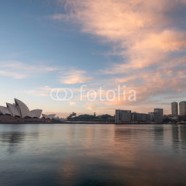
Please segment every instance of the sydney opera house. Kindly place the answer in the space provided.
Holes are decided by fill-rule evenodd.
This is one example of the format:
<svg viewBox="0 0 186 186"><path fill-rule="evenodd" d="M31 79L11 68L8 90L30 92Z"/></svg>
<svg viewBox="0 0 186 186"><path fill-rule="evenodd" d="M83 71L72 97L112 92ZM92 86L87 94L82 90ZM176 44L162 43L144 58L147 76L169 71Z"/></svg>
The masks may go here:
<svg viewBox="0 0 186 186"><path fill-rule="evenodd" d="M42 119L47 119L51 120L54 119L55 115L54 114L50 115L43 114L43 115L42 115L42 111L43 110L39 109L29 110L28 106L24 103L21 101L17 99L13 99L15 100L15 103L11 104L12 103L6 103L6 107L4 106L0 106L0 122L6 122L23 121L27 120L30 121L40 121ZM42 116L41 118L41 114Z"/></svg>

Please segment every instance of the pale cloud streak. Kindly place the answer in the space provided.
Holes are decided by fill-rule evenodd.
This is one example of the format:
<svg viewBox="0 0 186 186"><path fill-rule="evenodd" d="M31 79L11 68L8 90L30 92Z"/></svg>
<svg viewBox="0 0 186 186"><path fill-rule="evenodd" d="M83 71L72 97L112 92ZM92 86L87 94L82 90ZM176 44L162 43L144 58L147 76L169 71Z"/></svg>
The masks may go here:
<svg viewBox="0 0 186 186"><path fill-rule="evenodd" d="M1 61L0 64L1 69L0 74L0 76L9 77L15 79L25 79L30 77L34 75L39 75L47 73L51 73L59 70L58 68L45 65L42 65L38 64L32 65L18 61Z"/></svg>
<svg viewBox="0 0 186 186"><path fill-rule="evenodd" d="M4 77L8 77L16 79L23 79L27 78L27 75L26 74L16 73L12 71L0 70L0 76Z"/></svg>
<svg viewBox="0 0 186 186"><path fill-rule="evenodd" d="M58 78L56 81L62 84L76 84L85 83L91 80L92 78L88 76L84 70L68 67L54 66L53 68L52 66L39 64L33 65L28 64L17 61L10 61L8 62L0 62L0 65L2 70L0 70L0 76L13 78L14 79L24 79L37 75L41 75L50 73L54 73L57 74Z"/></svg>
<svg viewBox="0 0 186 186"><path fill-rule="evenodd" d="M19 70L23 71L36 72L42 73L47 72L51 72L56 71L59 69L56 67L52 67L48 65L49 66L45 65L37 64L33 65L35 64L32 65L25 63L17 61L9 61L7 62L1 63L1 66L9 69Z"/></svg>
<svg viewBox="0 0 186 186"><path fill-rule="evenodd" d="M87 76L86 72L82 70L74 69L70 70L69 68L69 70L62 72L61 76L59 80L61 84L78 84L85 83L91 80L92 78L88 76Z"/></svg>
<svg viewBox="0 0 186 186"><path fill-rule="evenodd" d="M47 86L42 86L44 87L39 87L35 89L25 90L21 91L26 94L31 95L42 97L49 97L50 93L52 89L51 87Z"/></svg>

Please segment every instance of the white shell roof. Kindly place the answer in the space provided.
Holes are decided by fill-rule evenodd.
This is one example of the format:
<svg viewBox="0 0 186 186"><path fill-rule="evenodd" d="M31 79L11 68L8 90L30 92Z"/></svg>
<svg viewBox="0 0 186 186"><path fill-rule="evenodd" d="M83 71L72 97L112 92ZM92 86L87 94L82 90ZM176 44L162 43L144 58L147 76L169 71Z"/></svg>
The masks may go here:
<svg viewBox="0 0 186 186"><path fill-rule="evenodd" d="M21 115L22 118L28 117L32 117L30 113L29 109L26 104L25 104L21 101L17 99L15 99L16 106L19 108Z"/></svg>
<svg viewBox="0 0 186 186"><path fill-rule="evenodd" d="M36 110L31 110L30 113L32 117L39 118L41 117L42 111L41 109L34 109Z"/></svg>
<svg viewBox="0 0 186 186"><path fill-rule="evenodd" d="M13 104L7 103L7 107L12 116L19 116L20 118L21 115L18 109L15 104Z"/></svg>

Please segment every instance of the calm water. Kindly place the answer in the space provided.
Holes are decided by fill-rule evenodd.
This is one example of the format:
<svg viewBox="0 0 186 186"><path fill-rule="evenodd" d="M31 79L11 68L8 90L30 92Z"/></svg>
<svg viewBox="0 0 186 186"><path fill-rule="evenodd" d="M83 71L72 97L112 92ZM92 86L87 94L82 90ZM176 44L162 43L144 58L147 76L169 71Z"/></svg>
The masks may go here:
<svg viewBox="0 0 186 186"><path fill-rule="evenodd" d="M116 185L129 186L169 186L173 185L178 186L186 185L186 126L182 125L177 126L165 125L127 125L123 126L107 125L80 125L0 125L0 186L48 186L75 185L73 186L105 185L118 186Z"/></svg>

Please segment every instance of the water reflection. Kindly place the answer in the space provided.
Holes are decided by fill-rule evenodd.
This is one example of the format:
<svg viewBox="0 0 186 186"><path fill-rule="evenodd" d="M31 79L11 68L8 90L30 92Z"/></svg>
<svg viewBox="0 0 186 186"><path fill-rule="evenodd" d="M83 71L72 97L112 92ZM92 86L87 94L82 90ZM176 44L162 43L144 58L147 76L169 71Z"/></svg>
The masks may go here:
<svg viewBox="0 0 186 186"><path fill-rule="evenodd" d="M180 129L178 128L181 128L177 125L172 125L172 142L174 151L177 150L179 150L179 139L180 141L179 133Z"/></svg>
<svg viewBox="0 0 186 186"><path fill-rule="evenodd" d="M172 139L174 150L181 150L186 149L186 126L184 125L172 125Z"/></svg>
<svg viewBox="0 0 186 186"><path fill-rule="evenodd" d="M182 125L178 128L180 128L180 135L181 143L181 147L182 149L186 149L186 127L183 125Z"/></svg>
<svg viewBox="0 0 186 186"><path fill-rule="evenodd" d="M154 141L157 143L155 144L162 145L164 141L164 126L162 125L157 125L159 126L154 126Z"/></svg>
<svg viewBox="0 0 186 186"><path fill-rule="evenodd" d="M25 137L38 137L38 131L30 131L26 126L22 125L6 125L8 126L2 125L0 128L0 143L3 144L4 142L4 146L7 148L7 152L11 154L16 152L17 151L21 148L21 143L23 143L25 139Z"/></svg>
<svg viewBox="0 0 186 186"><path fill-rule="evenodd" d="M96 185L130 185L134 186L145 185L151 186L162 185L186 185L186 175L185 171L186 161L186 126L182 125L123 125L119 126L111 125L30 125L16 126L0 125L0 154L4 154L3 159L0 159L0 173L1 177L0 181L0 185L13 186L17 185L40 186L47 186L75 185L79 186ZM11 148L14 147L13 159L11 152L6 150ZM11 174L11 179L8 178Z"/></svg>
<svg viewBox="0 0 186 186"><path fill-rule="evenodd" d="M25 133L21 132L5 132L7 133L0 134L0 138L1 142L5 142L11 144L9 145L13 145L21 142L24 140Z"/></svg>
<svg viewBox="0 0 186 186"><path fill-rule="evenodd" d="M8 133L0 134L0 138L1 142L8 143L9 145L8 144L8 149L7 149L9 153L13 153L17 151L15 150L18 150L18 147L15 146L20 143L24 140L25 134L26 133L18 132L6 132Z"/></svg>

